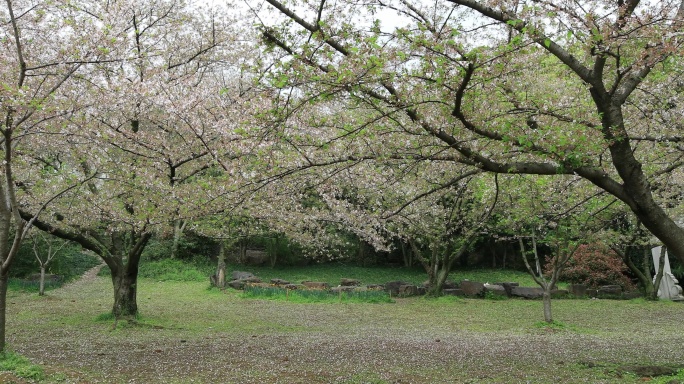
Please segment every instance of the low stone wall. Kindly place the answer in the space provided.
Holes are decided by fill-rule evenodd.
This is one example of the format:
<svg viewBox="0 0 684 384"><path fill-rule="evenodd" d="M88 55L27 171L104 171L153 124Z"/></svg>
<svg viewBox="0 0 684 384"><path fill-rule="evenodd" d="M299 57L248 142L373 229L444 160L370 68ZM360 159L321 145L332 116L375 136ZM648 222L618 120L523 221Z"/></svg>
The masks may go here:
<svg viewBox="0 0 684 384"><path fill-rule="evenodd" d="M391 281L381 285L377 284L363 285L361 281L351 278L342 278L338 286L331 287L328 282L303 281L297 284L281 279L271 279L269 283L263 283L259 278L248 272L234 271L232 275L233 280L226 284L232 288L241 290L246 286L267 286L289 289L329 290L335 292L345 292L375 290L385 290L393 297L407 297L423 295L427 292L427 284L419 285L404 281ZM543 295L543 289L539 287L522 287L516 282L500 282L492 284L465 280L459 283L449 282L443 290L443 294L464 297L475 298L500 297L532 299L541 299ZM624 292L620 286L616 285L603 286L598 289L589 289L583 284L570 284L569 290L554 289L551 293L553 298L570 298L631 299L642 296L639 292Z"/></svg>

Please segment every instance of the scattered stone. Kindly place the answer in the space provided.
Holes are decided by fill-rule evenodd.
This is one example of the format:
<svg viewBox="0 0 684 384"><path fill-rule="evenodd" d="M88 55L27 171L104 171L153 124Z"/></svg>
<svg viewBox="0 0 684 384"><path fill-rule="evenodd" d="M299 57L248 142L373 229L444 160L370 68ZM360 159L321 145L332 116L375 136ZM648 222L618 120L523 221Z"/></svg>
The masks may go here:
<svg viewBox="0 0 684 384"><path fill-rule="evenodd" d="M303 281L301 284L307 288L310 289L317 289L326 290L330 288L329 284L326 282Z"/></svg>
<svg viewBox="0 0 684 384"><path fill-rule="evenodd" d="M366 286L367 290L374 291L381 291L385 289L385 286L380 284L371 284Z"/></svg>
<svg viewBox="0 0 684 384"><path fill-rule="evenodd" d="M234 281L227 282L226 285L234 289L239 290L243 290L246 284L247 283L243 280L232 280Z"/></svg>
<svg viewBox="0 0 684 384"><path fill-rule="evenodd" d="M535 299L542 298L543 294L543 290L538 287L522 287L516 286L518 287L512 287L511 291L511 295L515 297L520 297L528 299Z"/></svg>
<svg viewBox="0 0 684 384"><path fill-rule="evenodd" d="M638 376L643 377L649 377L666 376L673 375L677 373L677 369L671 367L661 366L637 366L627 365L625 366L621 366L617 368L618 371L632 373Z"/></svg>
<svg viewBox="0 0 684 384"><path fill-rule="evenodd" d="M500 285L490 284L485 284L484 286L486 295L488 293L495 296L504 297L508 297L508 295L504 287L505 286Z"/></svg>
<svg viewBox="0 0 684 384"><path fill-rule="evenodd" d="M511 291L512 293L512 288L515 287L519 286L519 283L517 282L498 282L500 283L495 283L495 285L499 285L503 286L505 290L507 295L510 297L512 296Z"/></svg>
<svg viewBox="0 0 684 384"><path fill-rule="evenodd" d="M484 295L485 287L483 283L465 280L460 283L459 288L463 291L466 296L473 297L480 296Z"/></svg>
<svg viewBox="0 0 684 384"><path fill-rule="evenodd" d="M602 286L598 288L597 295L598 298L611 299L620 299L622 296L622 287L618 285L605 285L607 286Z"/></svg>
<svg viewBox="0 0 684 384"><path fill-rule="evenodd" d="M418 294L418 287L415 285L408 284L410 285L401 285L398 290L398 296L406 297L413 296L417 296Z"/></svg>
<svg viewBox="0 0 684 384"><path fill-rule="evenodd" d="M253 276L248 278L242 279L238 279L225 283L230 287L239 290L243 290L246 285L255 285L263 282L258 278L256 276L252 275ZM267 283L266 286L268 286Z"/></svg>
<svg viewBox="0 0 684 384"><path fill-rule="evenodd" d="M411 285L411 283L410 282L400 281L392 281L384 284L384 289L389 292L392 296L396 296L399 295L399 287L403 285Z"/></svg>
<svg viewBox="0 0 684 384"><path fill-rule="evenodd" d="M330 291L335 293L344 292L351 292L356 290L356 287L354 286L338 286L330 289Z"/></svg>
<svg viewBox="0 0 684 384"><path fill-rule="evenodd" d="M587 286L584 284L570 284L569 287L569 293L576 297L583 297L587 296Z"/></svg>
<svg viewBox="0 0 684 384"><path fill-rule="evenodd" d="M452 289L443 289L442 293L444 294L442 295L453 296L458 296L462 297L466 295L465 294L463 291L463 290L456 288Z"/></svg>
<svg viewBox="0 0 684 384"><path fill-rule="evenodd" d="M417 286L417 294L422 296L427 294L427 288L423 286Z"/></svg>
<svg viewBox="0 0 684 384"><path fill-rule="evenodd" d="M445 281L442 288L445 289L456 289L458 288L458 284L456 282L452 281Z"/></svg>
<svg viewBox="0 0 684 384"><path fill-rule="evenodd" d="M290 282L282 279L275 278L270 280L271 284L278 286L285 286L291 284Z"/></svg>
<svg viewBox="0 0 684 384"><path fill-rule="evenodd" d="M340 284L342 286L360 286L361 284L361 282L360 281L356 279L346 278L342 278Z"/></svg>
<svg viewBox="0 0 684 384"><path fill-rule="evenodd" d="M253 287L268 288L272 288L272 285L267 283L259 282L252 282L248 281L245 285L246 286Z"/></svg>
<svg viewBox="0 0 684 384"><path fill-rule="evenodd" d="M250 278L255 277L255 275L249 272L239 271L233 271L232 274L232 279L235 280L241 280Z"/></svg>

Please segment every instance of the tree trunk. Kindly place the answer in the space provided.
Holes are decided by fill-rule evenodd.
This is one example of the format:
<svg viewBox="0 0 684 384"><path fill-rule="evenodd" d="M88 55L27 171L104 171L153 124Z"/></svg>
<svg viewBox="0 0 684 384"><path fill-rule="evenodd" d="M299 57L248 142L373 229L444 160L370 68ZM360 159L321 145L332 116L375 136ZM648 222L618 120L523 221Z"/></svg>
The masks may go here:
<svg viewBox="0 0 684 384"><path fill-rule="evenodd" d="M405 244L402 240L400 243L404 266L405 267L409 267L413 266L413 252L409 249L407 249Z"/></svg>
<svg viewBox="0 0 684 384"><path fill-rule="evenodd" d="M546 285L548 286L544 288L543 296L542 294L543 302L543 306L544 318L546 323L551 323L553 322L551 305L551 285Z"/></svg>
<svg viewBox="0 0 684 384"><path fill-rule="evenodd" d="M273 240L271 248L269 251L269 255L270 267L273 268L276 266L278 256L279 242L279 237L280 236L276 235Z"/></svg>
<svg viewBox="0 0 684 384"><path fill-rule="evenodd" d="M114 290L114 303L112 313L116 319L127 318L134 318L137 314L137 268L134 274L127 273L126 268L116 275L112 272L112 279Z"/></svg>
<svg viewBox="0 0 684 384"><path fill-rule="evenodd" d="M177 258L180 241L182 237L186 223L185 221L181 220L175 220L173 230L173 239L170 257L172 259Z"/></svg>
<svg viewBox="0 0 684 384"><path fill-rule="evenodd" d="M7 297L8 283L9 277L7 273L1 273L0 276L0 352L4 352L6 344L6 317Z"/></svg>
<svg viewBox="0 0 684 384"><path fill-rule="evenodd" d="M43 296L44 295L45 283L45 279L46 267L45 265L41 263L40 269L40 273L39 292L39 296Z"/></svg>
<svg viewBox="0 0 684 384"><path fill-rule="evenodd" d="M225 274L226 266L225 260L226 258L226 246L225 241L222 241L220 245L220 250L219 252L217 268L215 285L219 288L224 289L226 283L225 279L226 273Z"/></svg>
<svg viewBox="0 0 684 384"><path fill-rule="evenodd" d="M444 267L440 269L435 273L432 279L435 280L430 282L430 286L427 295L433 297L438 297L442 295L442 291L445 283L449 274L449 270Z"/></svg>
<svg viewBox="0 0 684 384"><path fill-rule="evenodd" d="M128 253L126 263L123 263L123 257L119 255L115 259L109 258L104 260L109 264L112 275L112 279L114 290L114 303L112 313L116 319L125 318L132 318L136 316L138 312L137 301L137 282L140 258L144 249L152 235L151 233L146 232L141 234L130 251Z"/></svg>

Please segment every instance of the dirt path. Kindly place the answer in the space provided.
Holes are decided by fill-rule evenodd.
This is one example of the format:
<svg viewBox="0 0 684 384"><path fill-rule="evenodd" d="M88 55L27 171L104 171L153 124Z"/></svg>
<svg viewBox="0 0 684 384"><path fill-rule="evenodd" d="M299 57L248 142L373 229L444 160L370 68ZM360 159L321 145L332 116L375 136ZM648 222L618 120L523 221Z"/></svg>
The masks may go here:
<svg viewBox="0 0 684 384"><path fill-rule="evenodd" d="M77 288L92 283L96 279L99 272L106 265L104 262L86 271L81 277L66 284L58 289L61 290L65 290Z"/></svg>

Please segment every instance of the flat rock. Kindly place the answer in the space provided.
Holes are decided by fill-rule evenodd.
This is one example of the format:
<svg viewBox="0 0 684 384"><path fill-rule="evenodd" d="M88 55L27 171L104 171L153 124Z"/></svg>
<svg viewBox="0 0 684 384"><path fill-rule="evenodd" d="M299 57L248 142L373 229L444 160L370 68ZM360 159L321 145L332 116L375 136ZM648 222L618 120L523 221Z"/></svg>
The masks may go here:
<svg viewBox="0 0 684 384"><path fill-rule="evenodd" d="M242 280L250 278L255 277L255 275L249 272L241 271L233 271L231 276L233 280Z"/></svg>
<svg viewBox="0 0 684 384"><path fill-rule="evenodd" d="M418 295L418 287L415 285L410 284L408 285L401 285L398 290L398 295L403 297L416 296Z"/></svg>
<svg viewBox="0 0 684 384"><path fill-rule="evenodd" d="M344 292L351 292L356 290L358 288L354 286L338 286L336 287L332 287L330 290L330 291L335 293Z"/></svg>
<svg viewBox="0 0 684 384"><path fill-rule="evenodd" d="M461 297L465 296L463 290L456 288L449 288L447 289L443 289L442 293L444 294L442 295L453 296L461 296Z"/></svg>
<svg viewBox="0 0 684 384"><path fill-rule="evenodd" d="M505 290L507 295L510 297L512 296L511 291L512 293L512 288L515 287L519 286L519 283L517 282L497 282L499 283L495 283L495 285L499 285L503 286Z"/></svg>
<svg viewBox="0 0 684 384"><path fill-rule="evenodd" d="M614 298L618 299L622 297L622 287L618 285L605 285L607 286L602 286L598 288L597 295L598 298Z"/></svg>
<svg viewBox="0 0 684 384"><path fill-rule="evenodd" d="M471 297L482 296L485 291L485 287L483 283L465 280L460 283L459 288L463 291L465 295Z"/></svg>
<svg viewBox="0 0 684 384"><path fill-rule="evenodd" d="M516 286L518 287L512 287L511 291L511 295L515 297L520 297L528 299L537 299L543 297L543 292L542 288L536 287L522 287Z"/></svg>
<svg viewBox="0 0 684 384"><path fill-rule="evenodd" d="M384 289L389 292L392 296L396 296L399 295L399 290L400 286L405 285L412 285L412 283L403 281L391 281L384 284Z"/></svg>
<svg viewBox="0 0 684 384"><path fill-rule="evenodd" d="M569 293L576 297L582 297L587 296L587 286L584 284L570 284L569 287Z"/></svg>
<svg viewBox="0 0 684 384"><path fill-rule="evenodd" d="M317 289L326 290L330 288L329 284L326 282L302 281L304 282L300 283L307 288L310 289Z"/></svg>
<svg viewBox="0 0 684 384"><path fill-rule="evenodd" d="M485 289L485 292L497 296L507 297L510 295L508 295L506 290L503 285L490 284L486 284L484 285Z"/></svg>
<svg viewBox="0 0 684 384"><path fill-rule="evenodd" d="M342 278L340 282L340 285L343 286L360 286L361 284L361 282L360 281L356 279L346 278Z"/></svg>

